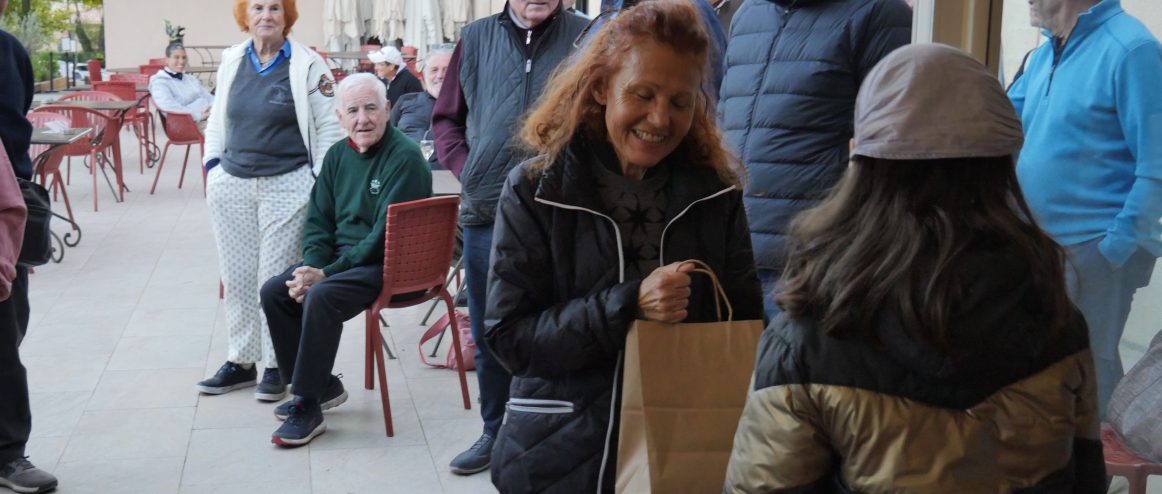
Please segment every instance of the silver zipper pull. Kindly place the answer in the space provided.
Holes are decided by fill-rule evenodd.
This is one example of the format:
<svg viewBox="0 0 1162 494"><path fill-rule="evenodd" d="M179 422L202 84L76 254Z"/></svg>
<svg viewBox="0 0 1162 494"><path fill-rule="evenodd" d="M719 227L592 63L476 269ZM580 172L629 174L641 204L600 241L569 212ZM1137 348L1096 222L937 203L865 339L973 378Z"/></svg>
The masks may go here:
<svg viewBox="0 0 1162 494"><path fill-rule="evenodd" d="M532 32L530 28L526 33L526 45L527 45L531 44Z"/></svg>
<svg viewBox="0 0 1162 494"><path fill-rule="evenodd" d="M531 72L531 67L532 63L531 59L526 59L525 72L527 74Z"/></svg>

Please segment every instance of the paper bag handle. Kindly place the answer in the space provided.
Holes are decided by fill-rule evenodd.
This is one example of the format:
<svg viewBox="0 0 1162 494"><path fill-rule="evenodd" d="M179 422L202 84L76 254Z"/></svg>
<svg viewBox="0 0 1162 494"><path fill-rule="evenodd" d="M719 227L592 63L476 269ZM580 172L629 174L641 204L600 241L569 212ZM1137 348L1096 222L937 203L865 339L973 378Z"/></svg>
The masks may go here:
<svg viewBox="0 0 1162 494"><path fill-rule="evenodd" d="M722 321L721 305L725 304L727 311L727 317L726 321L733 321L733 308L717 276L709 265L700 260L693 259L680 262L680 266L689 263L695 266L692 272L702 273L709 276L715 291L716 316L718 321Z"/></svg>

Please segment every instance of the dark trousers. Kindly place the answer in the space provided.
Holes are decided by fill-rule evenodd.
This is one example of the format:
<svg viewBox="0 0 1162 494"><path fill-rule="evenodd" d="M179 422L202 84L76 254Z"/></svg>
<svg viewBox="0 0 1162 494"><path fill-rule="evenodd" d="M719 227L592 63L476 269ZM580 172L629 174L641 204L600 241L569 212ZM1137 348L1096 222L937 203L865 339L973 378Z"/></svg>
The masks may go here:
<svg viewBox="0 0 1162 494"><path fill-rule="evenodd" d="M26 333L29 320L28 287L28 274L26 268L16 267L17 274L12 284L10 298L0 303L0 466L24 455L31 428L31 415L26 371L20 360L18 348Z"/></svg>
<svg viewBox="0 0 1162 494"><path fill-rule="evenodd" d="M361 313L371 305L382 290L383 265L360 266L327 277L310 287L302 303L298 303L289 296L286 282L292 279L292 271L302 264L296 264L283 273L268 280L261 289L261 304L266 317L276 357L283 380L292 384L294 394L306 398L320 399L325 391L333 368L340 341L343 323Z"/></svg>
<svg viewBox="0 0 1162 494"><path fill-rule="evenodd" d="M506 404L508 400L511 376L493 356L484 337L485 329L484 324L487 296L487 278L490 260L493 230L493 224L479 226L464 226L463 265L465 269L469 312L471 324L471 332L477 348L475 356L476 370L479 386L481 415L484 421L484 432L495 437L503 420Z"/></svg>

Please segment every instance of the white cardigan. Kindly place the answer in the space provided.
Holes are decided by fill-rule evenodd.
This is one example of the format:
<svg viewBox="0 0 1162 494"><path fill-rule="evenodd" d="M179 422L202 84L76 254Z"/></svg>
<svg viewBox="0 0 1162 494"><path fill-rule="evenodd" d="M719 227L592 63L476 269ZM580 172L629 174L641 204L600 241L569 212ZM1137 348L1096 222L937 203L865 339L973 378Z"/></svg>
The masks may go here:
<svg viewBox="0 0 1162 494"><path fill-rule="evenodd" d="M315 174L319 173L326 151L336 142L344 137L335 112L335 84L330 70L320 55L291 39L291 50L289 78L299 129ZM205 133L205 150L203 165L221 157L226 140L226 133L230 126L227 115L230 89L240 63L250 63L246 58L246 48L250 40L223 50L222 60L217 73L217 82L214 102Z"/></svg>

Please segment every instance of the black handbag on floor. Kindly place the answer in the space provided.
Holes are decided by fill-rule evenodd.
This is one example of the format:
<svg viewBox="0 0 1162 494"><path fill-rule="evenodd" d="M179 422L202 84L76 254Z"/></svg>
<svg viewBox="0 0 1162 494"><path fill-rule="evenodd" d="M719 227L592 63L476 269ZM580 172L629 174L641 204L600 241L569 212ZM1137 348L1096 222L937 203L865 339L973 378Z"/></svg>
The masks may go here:
<svg viewBox="0 0 1162 494"><path fill-rule="evenodd" d="M52 217L50 200L48 192L44 187L31 181L17 178L27 209L27 215L22 246L18 261L19 265L26 267L33 267L45 264L52 258L52 245L50 223Z"/></svg>

